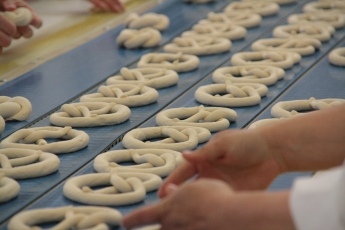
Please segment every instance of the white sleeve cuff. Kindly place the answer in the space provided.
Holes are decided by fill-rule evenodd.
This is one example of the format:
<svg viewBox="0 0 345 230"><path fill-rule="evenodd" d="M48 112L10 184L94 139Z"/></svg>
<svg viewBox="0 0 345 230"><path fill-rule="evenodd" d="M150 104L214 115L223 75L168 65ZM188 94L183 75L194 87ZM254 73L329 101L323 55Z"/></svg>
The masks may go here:
<svg viewBox="0 0 345 230"><path fill-rule="evenodd" d="M321 173L321 174L313 177L303 178L299 178L295 180L293 186L290 198L290 208L295 226L299 230L345 230L345 166L341 166Z"/></svg>

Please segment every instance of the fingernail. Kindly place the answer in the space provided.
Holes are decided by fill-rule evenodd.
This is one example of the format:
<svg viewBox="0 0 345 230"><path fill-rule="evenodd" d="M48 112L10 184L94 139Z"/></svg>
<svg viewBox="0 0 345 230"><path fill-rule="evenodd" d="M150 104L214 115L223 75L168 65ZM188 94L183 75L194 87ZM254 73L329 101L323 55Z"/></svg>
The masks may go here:
<svg viewBox="0 0 345 230"><path fill-rule="evenodd" d="M170 183L171 184L168 184L166 188L166 192L168 195L175 191L176 189L177 191L178 186L174 184Z"/></svg>

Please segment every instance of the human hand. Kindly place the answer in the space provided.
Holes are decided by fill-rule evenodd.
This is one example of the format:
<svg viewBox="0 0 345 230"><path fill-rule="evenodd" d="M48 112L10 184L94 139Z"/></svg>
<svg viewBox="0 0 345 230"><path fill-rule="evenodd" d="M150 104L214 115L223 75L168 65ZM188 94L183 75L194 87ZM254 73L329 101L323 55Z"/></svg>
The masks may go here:
<svg viewBox="0 0 345 230"><path fill-rule="evenodd" d="M32 13L33 17L29 25L25 26L17 26L12 22L7 19L2 15L0 13L0 54L3 47L6 47L10 45L13 38L17 39L21 37L29 38L33 35L33 31L31 27L39 28L42 24L42 20L25 1L21 0L0 0L0 11L13 11L20 7L25 7L29 9Z"/></svg>
<svg viewBox="0 0 345 230"><path fill-rule="evenodd" d="M172 183L178 185L196 175L200 178L212 178L221 180L229 184L236 190L242 190L263 189L267 188L274 178L282 172L282 167L280 166L276 156L270 151L266 140L257 130L226 130L215 135L206 145L199 149L192 152L184 152L183 155L186 161L172 172L172 174L165 180L158 193L159 197L165 197L166 186Z"/></svg>
<svg viewBox="0 0 345 230"><path fill-rule="evenodd" d="M127 229L132 229L140 226L160 223L162 229L167 230L182 229L187 230L196 229L200 230L207 229L227 230L236 229L256 230L285 229L294 229L293 222L290 214L289 205L289 191L269 192L264 191L246 192L234 192L230 186L222 181L210 179L201 179L177 187L170 183L166 188L167 196L159 203L141 208L125 216L122 221L122 225Z"/></svg>
<svg viewBox="0 0 345 230"><path fill-rule="evenodd" d="M119 1L121 0L89 0L89 2L93 3L97 10L106 12L109 11L116 12L120 12L124 11L124 5Z"/></svg>

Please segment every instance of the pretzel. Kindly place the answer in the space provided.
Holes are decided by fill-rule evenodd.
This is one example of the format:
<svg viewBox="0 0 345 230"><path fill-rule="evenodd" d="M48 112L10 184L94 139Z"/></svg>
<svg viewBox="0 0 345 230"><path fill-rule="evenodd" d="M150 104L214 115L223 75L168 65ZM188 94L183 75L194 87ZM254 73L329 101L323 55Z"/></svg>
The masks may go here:
<svg viewBox="0 0 345 230"><path fill-rule="evenodd" d="M339 29L345 26L345 15L339 14L333 14L318 12L309 12L307 13L290 15L288 18L288 23L291 24L316 24L321 25L319 24L324 24L332 26L336 29Z"/></svg>
<svg viewBox="0 0 345 230"><path fill-rule="evenodd" d="M15 132L9 136L0 143L0 149L9 148L16 148L36 150L40 150L44 152L48 152L57 154L74 152L83 148L87 146L89 142L89 138L88 134L83 131L74 130L70 127L66 127L62 128L58 127L46 126L48 127L40 127L24 129L19 130ZM64 141L51 142L51 143L47 141L43 138L52 139L61 139Z"/></svg>
<svg viewBox="0 0 345 230"><path fill-rule="evenodd" d="M189 126L206 128L211 132L215 132L223 130L228 128L231 122L236 122L237 114L234 110L226 108L218 107L206 107L202 106L197 107L185 108L174 108L165 110L158 113L156 117L156 121L157 125L162 126Z"/></svg>
<svg viewBox="0 0 345 230"><path fill-rule="evenodd" d="M278 5L283 5L295 3L298 1L296 0L260 0L260 2L274 2L280 4ZM258 0L241 0L244 2L255 2Z"/></svg>
<svg viewBox="0 0 345 230"><path fill-rule="evenodd" d="M149 53L141 57L137 65L139 67L143 67L164 68L173 70L177 72L186 72L191 71L197 68L200 62L198 57L194 55L184 54L180 52L175 54L169 53Z"/></svg>
<svg viewBox="0 0 345 230"><path fill-rule="evenodd" d="M284 25L275 27L273 31L273 36L277 38L290 38L288 37L295 38L308 37L317 39L321 41L321 42L325 42L329 40L335 31L334 27L328 25L322 24L297 24L295 25Z"/></svg>
<svg viewBox="0 0 345 230"><path fill-rule="evenodd" d="M283 118L281 117L287 118L300 114L299 112L307 111L320 110L326 108L332 107L340 104L345 103L345 99L331 99L333 98L327 99L317 100L313 97L308 100L301 100L285 101L276 103L271 109L271 115L274 117L279 118Z"/></svg>
<svg viewBox="0 0 345 230"><path fill-rule="evenodd" d="M34 178L43 176L48 175L58 170L60 165L60 161L58 157L53 154L40 151L25 149L7 148L5 149L0 149L0 173L4 173L8 177L15 179L21 179Z"/></svg>
<svg viewBox="0 0 345 230"><path fill-rule="evenodd" d="M3 203L8 201L19 195L20 190L20 186L19 183L11 178L7 177L2 173L0 173L0 203Z"/></svg>
<svg viewBox="0 0 345 230"><path fill-rule="evenodd" d="M258 26L261 22L262 19L260 15L248 12L243 12L227 11L229 12L220 13L216 13L212 12L208 13L207 18L208 19L201 20L200 19L199 24L218 23L225 23L231 25L237 25L242 26L246 28L250 28Z"/></svg>
<svg viewBox="0 0 345 230"><path fill-rule="evenodd" d="M57 126L85 127L104 126L119 124L124 122L130 118L131 112L129 108L124 105L116 104L113 102L109 103L105 102L81 102L77 103L65 104L61 106L61 112L53 113L50 117L50 123Z"/></svg>
<svg viewBox="0 0 345 230"><path fill-rule="evenodd" d="M226 38L230 40L236 40L244 38L247 32L246 28L237 25L222 23L207 23L209 24L203 23L205 24L197 24L192 27L192 30L183 32L181 37L193 37L200 36L200 35L209 37Z"/></svg>
<svg viewBox="0 0 345 230"><path fill-rule="evenodd" d="M58 223L50 229L52 230L67 229L93 229L95 230L108 229L108 227L114 227L119 226L122 219L121 213L115 209L106 207L86 206L80 206L76 207L70 206L62 206L64 207L47 208L28 210L20 212L11 218L8 225L8 230L17 230L19 229L24 230L41 229L39 225L53 222Z"/></svg>
<svg viewBox="0 0 345 230"><path fill-rule="evenodd" d="M273 123L274 123L282 119L283 118L271 118L267 119L262 119L254 122L247 128L250 129L255 129L260 127L263 126Z"/></svg>
<svg viewBox="0 0 345 230"><path fill-rule="evenodd" d="M247 66L236 66L224 67L216 69L213 74L212 78L215 83L223 83L229 80L234 83L258 83L263 84L267 86L273 85L279 80L283 78L286 72L281 68L272 66L266 66L262 65L262 66L249 65Z"/></svg>
<svg viewBox="0 0 345 230"><path fill-rule="evenodd" d="M329 2L324 1L320 1L318 2L310 2L304 5L303 10L305 12L325 12L330 14L339 13L344 14L345 12L345 2L343 1L327 1Z"/></svg>
<svg viewBox="0 0 345 230"><path fill-rule="evenodd" d="M99 86L97 93L83 95L80 99L81 102L106 102L111 103L111 102L124 105L131 107L141 106L153 103L157 101L158 97L158 92L153 88L146 86L143 84L134 85L132 84L115 84L117 85Z"/></svg>
<svg viewBox="0 0 345 230"><path fill-rule="evenodd" d="M259 65L281 67L279 68L287 69L292 68L294 64L298 63L301 59L301 55L297 53L292 52L274 51L256 51L252 52L240 52L233 55L231 59L231 63L234 65Z"/></svg>
<svg viewBox="0 0 345 230"><path fill-rule="evenodd" d="M256 40L253 44L252 42L251 49L254 51L283 51L299 53L300 55L305 56L311 55L315 53L316 49L318 50L320 49L322 45L320 41L314 38L308 37L302 37L298 38L268 38Z"/></svg>
<svg viewBox="0 0 345 230"><path fill-rule="evenodd" d="M123 172L117 173L98 173L81 175L68 179L63 188L63 192L66 197L74 201L85 204L94 205L116 206L123 205L127 205L137 203L145 199L146 192L150 192L158 189L162 182L162 180L158 175L147 173ZM101 187L104 187L96 190L92 190L92 187Z"/></svg>
<svg viewBox="0 0 345 230"><path fill-rule="evenodd" d="M182 0L187 3L199 4L212 2L216 2L218 0Z"/></svg>
<svg viewBox="0 0 345 230"><path fill-rule="evenodd" d="M151 28L147 27L149 28L143 28L139 30L131 29L125 29L121 31L116 40L116 42L119 46L123 46L128 49L140 48L141 47L146 48L158 46L162 38L160 33L158 30Z"/></svg>
<svg viewBox="0 0 345 230"><path fill-rule="evenodd" d="M5 127L5 121L2 117L1 115L0 118L0 134L4 131Z"/></svg>
<svg viewBox="0 0 345 230"><path fill-rule="evenodd" d="M149 27L162 31L168 28L170 21L168 17L162 14L151 13L147 13L141 16L140 16L136 13L130 13L124 22L127 28L134 29L139 29L147 27Z"/></svg>
<svg viewBox="0 0 345 230"><path fill-rule="evenodd" d="M219 38L203 36L195 36L193 37L178 37L173 39L173 43L168 44L163 47L165 52L174 53L181 52L187 54L191 54L199 56L200 55L209 55L227 52L229 52L232 44L231 41L225 38Z"/></svg>
<svg viewBox="0 0 345 230"><path fill-rule="evenodd" d="M225 7L224 12L232 11L241 12L248 12L258 14L262 16L268 16L272 15L277 14L280 9L279 5L277 3L273 2L260 1L256 2L245 2L241 1L243 2L233 2L229 4Z"/></svg>
<svg viewBox="0 0 345 230"><path fill-rule="evenodd" d="M168 149L177 151L190 150L196 148L199 143L206 142L211 137L211 133L207 129L199 127L173 126L162 126L158 127L154 127L140 128L134 129L127 133L125 135L122 141L123 146L128 149ZM161 139L163 140L149 142L152 139Z"/></svg>
<svg viewBox="0 0 345 230"><path fill-rule="evenodd" d="M227 81L223 84L214 84L206 85L199 87L196 91L194 96L197 101L201 103L215 106L230 107L234 107L251 106L259 104L261 100L261 98L267 94L268 90L267 86L262 84L254 83L231 83L231 81Z"/></svg>
<svg viewBox="0 0 345 230"><path fill-rule="evenodd" d="M113 76L108 78L106 82L107 85L120 84L132 84L137 85L141 83L146 86L151 87L157 89L168 87L177 84L179 77L175 71L162 68L143 68L129 69L124 67L120 71L120 75Z"/></svg>
<svg viewBox="0 0 345 230"><path fill-rule="evenodd" d="M32 112L32 106L29 100L23 97L13 97L13 98L5 96L0 96L0 116L4 118L5 121L15 120L20 121L27 119Z"/></svg>
<svg viewBox="0 0 345 230"><path fill-rule="evenodd" d="M333 49L330 53L328 57L329 58L329 62L334 65L339 66L345 66L345 47L341 47L339 48Z"/></svg>
<svg viewBox="0 0 345 230"><path fill-rule="evenodd" d="M97 172L101 173L108 172L126 172L147 173L151 173L159 176L164 177L170 174L177 166L181 164L184 160L181 153L176 151L165 149L131 149L127 150L118 150L110 151L100 154L95 158L94 163L94 168ZM127 162L130 161L134 161L137 165L123 166L116 163Z"/></svg>
<svg viewBox="0 0 345 230"><path fill-rule="evenodd" d="M25 7L18 7L16 10L12 11L8 11L2 12L2 15L7 19L11 21L18 26L26 26L30 24L33 18L32 12L27 8Z"/></svg>

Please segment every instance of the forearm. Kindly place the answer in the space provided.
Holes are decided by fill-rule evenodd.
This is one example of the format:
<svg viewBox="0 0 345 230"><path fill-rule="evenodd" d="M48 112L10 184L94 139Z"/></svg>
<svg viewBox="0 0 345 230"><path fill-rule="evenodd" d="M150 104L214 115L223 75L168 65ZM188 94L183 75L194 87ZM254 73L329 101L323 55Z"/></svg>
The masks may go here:
<svg viewBox="0 0 345 230"><path fill-rule="evenodd" d="M279 163L284 171L309 171L325 169L339 165L342 163L345 157L345 104L331 108L309 113L280 121L275 125L264 126L258 129L259 134L264 136L267 141L270 151Z"/></svg>
<svg viewBox="0 0 345 230"><path fill-rule="evenodd" d="M231 198L226 206L231 206L235 208L232 212L228 212L230 216L225 218L233 222L228 224L234 229L259 230L268 230L272 229L277 230L286 230L295 229L290 212L289 203L289 198L290 192L288 191L272 192L258 191L256 192L241 192L237 193Z"/></svg>

